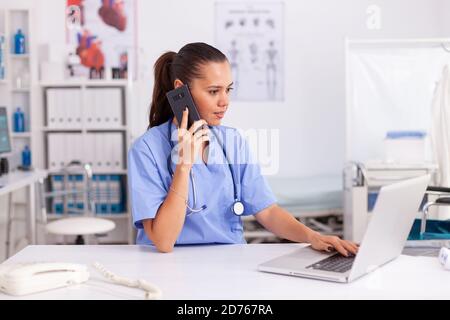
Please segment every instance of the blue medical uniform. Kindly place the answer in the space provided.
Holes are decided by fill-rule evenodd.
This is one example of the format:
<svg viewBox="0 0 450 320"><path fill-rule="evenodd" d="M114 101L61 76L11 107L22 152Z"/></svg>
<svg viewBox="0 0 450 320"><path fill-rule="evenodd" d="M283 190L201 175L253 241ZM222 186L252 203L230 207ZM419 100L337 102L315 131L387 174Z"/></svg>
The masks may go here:
<svg viewBox="0 0 450 320"><path fill-rule="evenodd" d="M231 211L231 207L234 202L234 189L229 163L232 165L237 187L237 191L245 207L244 215L253 215L277 202L265 178L261 175L259 165L253 162L248 145L236 129L223 126L215 126L210 128L215 131L216 135L210 133L209 154L206 165L200 155L192 168L197 196L196 208L206 205L206 209L200 212L187 215L181 232L175 244L238 243L245 243L241 218ZM128 173L134 226L138 229L136 244L152 244L144 232L142 220L151 219L155 217L160 206L166 198L172 182L172 177L168 167L168 160L172 148L169 139L169 121L158 126L153 127L135 141L128 154ZM171 137L173 144L177 146L177 127L172 124L172 133ZM193 206L192 180L189 178L189 206ZM229 161L227 162L221 146L224 145ZM172 170L175 171L175 161L171 161Z"/></svg>

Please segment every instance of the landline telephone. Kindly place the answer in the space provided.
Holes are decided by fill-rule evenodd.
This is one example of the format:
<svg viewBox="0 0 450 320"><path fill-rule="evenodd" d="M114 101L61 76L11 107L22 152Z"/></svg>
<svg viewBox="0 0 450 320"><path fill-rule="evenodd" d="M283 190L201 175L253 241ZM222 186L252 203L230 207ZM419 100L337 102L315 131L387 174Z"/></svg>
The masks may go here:
<svg viewBox="0 0 450 320"><path fill-rule="evenodd" d="M0 265L0 291L4 292L11 295L25 295L39 292L87 282L89 278L89 273L86 265L70 263L43 262L39 263L28 263L6 264ZM162 294L159 288L143 280L133 280L119 276L105 269L100 263L97 262L92 265L96 269L105 277L112 282L121 285L138 288L145 290L145 299L156 299L160 298Z"/></svg>
<svg viewBox="0 0 450 320"><path fill-rule="evenodd" d="M8 294L15 295L24 295L47 290L82 283L88 280L89 276L86 266L78 264L66 263L53 263L48 262L44 263L21 263L9 265L0 265L0 290Z"/></svg>

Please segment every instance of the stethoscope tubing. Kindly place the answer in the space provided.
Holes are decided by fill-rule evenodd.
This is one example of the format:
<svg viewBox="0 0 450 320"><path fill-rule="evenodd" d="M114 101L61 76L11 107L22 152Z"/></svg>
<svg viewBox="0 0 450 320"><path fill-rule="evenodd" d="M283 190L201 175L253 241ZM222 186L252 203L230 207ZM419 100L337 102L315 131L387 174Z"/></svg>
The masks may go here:
<svg viewBox="0 0 450 320"><path fill-rule="evenodd" d="M234 202L232 208L233 213L240 216L243 212L243 209L236 213L236 209L235 211L236 204L240 204L243 208L243 205L239 198L238 193L238 188L237 186L233 168L228 158L224 145L212 127L210 127L211 131L219 142L228 165L229 170L232 178L233 184L234 198ZM171 166L172 160L171 153L174 148L175 147L171 138L172 134L172 123L173 119L169 120L168 133L168 138L171 149L169 155L167 163L168 169L173 178L174 173ZM192 171L191 169L190 174L191 183L193 188L193 196L194 208L189 209L194 212L199 212L207 207L203 206L199 209L195 209L197 200L195 182Z"/></svg>

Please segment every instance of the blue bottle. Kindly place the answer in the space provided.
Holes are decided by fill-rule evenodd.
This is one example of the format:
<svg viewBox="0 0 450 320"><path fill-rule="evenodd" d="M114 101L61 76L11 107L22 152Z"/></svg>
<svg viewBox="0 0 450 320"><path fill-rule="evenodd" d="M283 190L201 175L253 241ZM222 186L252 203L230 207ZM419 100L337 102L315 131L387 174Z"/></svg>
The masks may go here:
<svg viewBox="0 0 450 320"><path fill-rule="evenodd" d="M25 146L22 152L22 165L24 168L28 168L31 167L31 152L28 146Z"/></svg>
<svg viewBox="0 0 450 320"><path fill-rule="evenodd" d="M24 132L25 130L25 125L24 114L21 110L20 107L17 107L16 111L14 113L14 132Z"/></svg>
<svg viewBox="0 0 450 320"><path fill-rule="evenodd" d="M20 28L19 30L18 28L17 32L14 37L14 53L17 54L25 54L25 37Z"/></svg>

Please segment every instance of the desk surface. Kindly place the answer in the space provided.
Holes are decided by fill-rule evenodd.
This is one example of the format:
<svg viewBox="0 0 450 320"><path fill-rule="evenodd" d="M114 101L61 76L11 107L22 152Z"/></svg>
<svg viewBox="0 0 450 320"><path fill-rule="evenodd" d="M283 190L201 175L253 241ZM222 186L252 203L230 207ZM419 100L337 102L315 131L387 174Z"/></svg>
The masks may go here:
<svg viewBox="0 0 450 320"><path fill-rule="evenodd" d="M303 245L297 244L248 244L246 245L217 245L176 247L172 253L166 254L157 253L153 247L141 246L28 246L5 262L8 263L38 261L52 261L90 264L95 261L102 263L109 270L121 276L144 279L159 286L163 292L163 299L448 299L450 295L450 272L443 269L436 258L422 257L402 256L369 274L349 284L344 284L259 272L256 268L258 264L274 257L294 251ZM103 278L90 266L91 279L85 284L22 297L28 299L139 299L144 296L140 290L105 283ZM15 297L0 294L0 299L14 299Z"/></svg>
<svg viewBox="0 0 450 320"><path fill-rule="evenodd" d="M14 171L0 177L0 195L3 195L21 188L36 182L40 179L47 177L47 172L44 170L34 170L32 171Z"/></svg>

